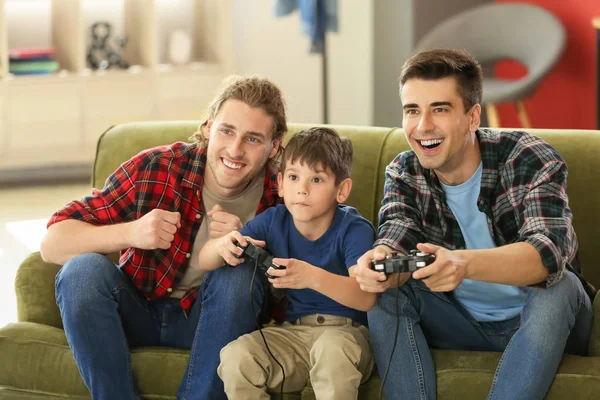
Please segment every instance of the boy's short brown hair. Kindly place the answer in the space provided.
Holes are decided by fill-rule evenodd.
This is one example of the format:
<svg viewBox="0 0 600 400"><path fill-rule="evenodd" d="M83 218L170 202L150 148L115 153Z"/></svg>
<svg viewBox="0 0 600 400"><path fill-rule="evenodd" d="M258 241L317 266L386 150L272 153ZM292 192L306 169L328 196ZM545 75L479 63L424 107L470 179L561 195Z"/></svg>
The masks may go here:
<svg viewBox="0 0 600 400"><path fill-rule="evenodd" d="M349 138L342 137L333 129L322 127L315 127L310 129L301 131L297 133L293 136L285 147L281 165L281 172L284 172L287 164L298 161L302 164L307 164L309 167L314 169L319 166L325 169L330 169L336 177L336 185L338 185L344 180L351 176L353 157L353 148L352 143Z"/></svg>

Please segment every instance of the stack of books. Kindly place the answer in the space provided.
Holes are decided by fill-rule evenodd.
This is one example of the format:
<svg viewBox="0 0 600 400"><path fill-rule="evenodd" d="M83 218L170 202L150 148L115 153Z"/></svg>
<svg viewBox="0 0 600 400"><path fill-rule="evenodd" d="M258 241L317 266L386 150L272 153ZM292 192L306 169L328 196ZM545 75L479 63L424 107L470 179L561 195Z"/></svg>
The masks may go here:
<svg viewBox="0 0 600 400"><path fill-rule="evenodd" d="M59 68L58 62L54 60L54 48L16 48L14 49L9 49L9 72L16 75L31 75L50 74L56 72Z"/></svg>

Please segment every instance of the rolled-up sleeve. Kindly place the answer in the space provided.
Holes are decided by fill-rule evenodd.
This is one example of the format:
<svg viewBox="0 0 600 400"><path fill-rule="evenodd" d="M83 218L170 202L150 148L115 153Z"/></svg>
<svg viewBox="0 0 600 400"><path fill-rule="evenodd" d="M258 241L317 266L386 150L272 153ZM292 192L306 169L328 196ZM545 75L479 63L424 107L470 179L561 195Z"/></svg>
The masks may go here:
<svg viewBox="0 0 600 400"><path fill-rule="evenodd" d="M108 177L102 190L92 189L92 195L86 197L79 201L72 201L52 215L47 225L49 227L54 224L69 219L75 219L95 225L102 225L113 224L133 220L135 215L135 185L138 168L134 159L124 163L112 174Z"/></svg>
<svg viewBox="0 0 600 400"><path fill-rule="evenodd" d="M548 269L549 275L545 283L538 285L544 287L549 287L561 280L566 264L575 258L578 245L572 222L572 213L569 207L566 189L567 165L561 160L553 160L546 163L535 173L528 186L522 201L521 214L522 224L520 228L518 241L529 243L536 248L540 255L543 265Z"/></svg>
<svg viewBox="0 0 600 400"><path fill-rule="evenodd" d="M426 240L419 223L421 219L415 199L415 189L411 188L402 178L403 170L399 157L386 167L384 191L384 195L379 213L379 220L378 237L373 246L385 245L402 253L407 254L412 249L416 248L416 244Z"/></svg>

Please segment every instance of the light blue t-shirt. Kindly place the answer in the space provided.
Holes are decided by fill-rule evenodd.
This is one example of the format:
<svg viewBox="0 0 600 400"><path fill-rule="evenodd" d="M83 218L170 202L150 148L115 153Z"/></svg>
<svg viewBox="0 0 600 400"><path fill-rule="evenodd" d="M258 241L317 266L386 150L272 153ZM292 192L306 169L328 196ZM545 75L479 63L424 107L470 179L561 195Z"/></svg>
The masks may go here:
<svg viewBox="0 0 600 400"><path fill-rule="evenodd" d="M503 321L519 315L523 307L526 295L526 290L520 287L465 279L454 291L455 297L460 303L471 315L476 321ZM462 184L455 186L441 185L446 195L446 201L457 220L463 234L467 249L484 249L496 247L488 226L486 214L480 211L477 206L477 201L480 191L483 166L482 162L473 176Z"/></svg>
<svg viewBox="0 0 600 400"><path fill-rule="evenodd" d="M321 237L313 241L306 239L295 227L292 216L284 204L270 208L258 215L239 231L244 235L266 242L266 247L276 258L292 258L299 259L338 275L349 276L348 269L356 264L359 257L372 248L375 237L375 230L371 223L360 215L355 208L339 204L330 227ZM291 322L303 316L319 313L348 317L366 326L367 322L366 313L347 307L312 289L284 289L290 303L285 312L285 320Z"/></svg>

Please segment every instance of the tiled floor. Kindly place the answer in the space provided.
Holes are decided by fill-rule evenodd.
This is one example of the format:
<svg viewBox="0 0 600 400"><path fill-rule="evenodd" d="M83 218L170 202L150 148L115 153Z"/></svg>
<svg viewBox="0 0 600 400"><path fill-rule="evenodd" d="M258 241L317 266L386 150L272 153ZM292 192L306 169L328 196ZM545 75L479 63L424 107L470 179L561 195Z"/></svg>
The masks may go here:
<svg viewBox="0 0 600 400"><path fill-rule="evenodd" d="M52 213L73 199L79 199L90 192L90 185L86 183L62 184L47 186L0 188L0 270L3 276L0 280L0 327L17 320L16 307L16 298L14 288L14 281L17 269L21 261L30 253L39 250L40 242L45 232L46 222Z"/></svg>

